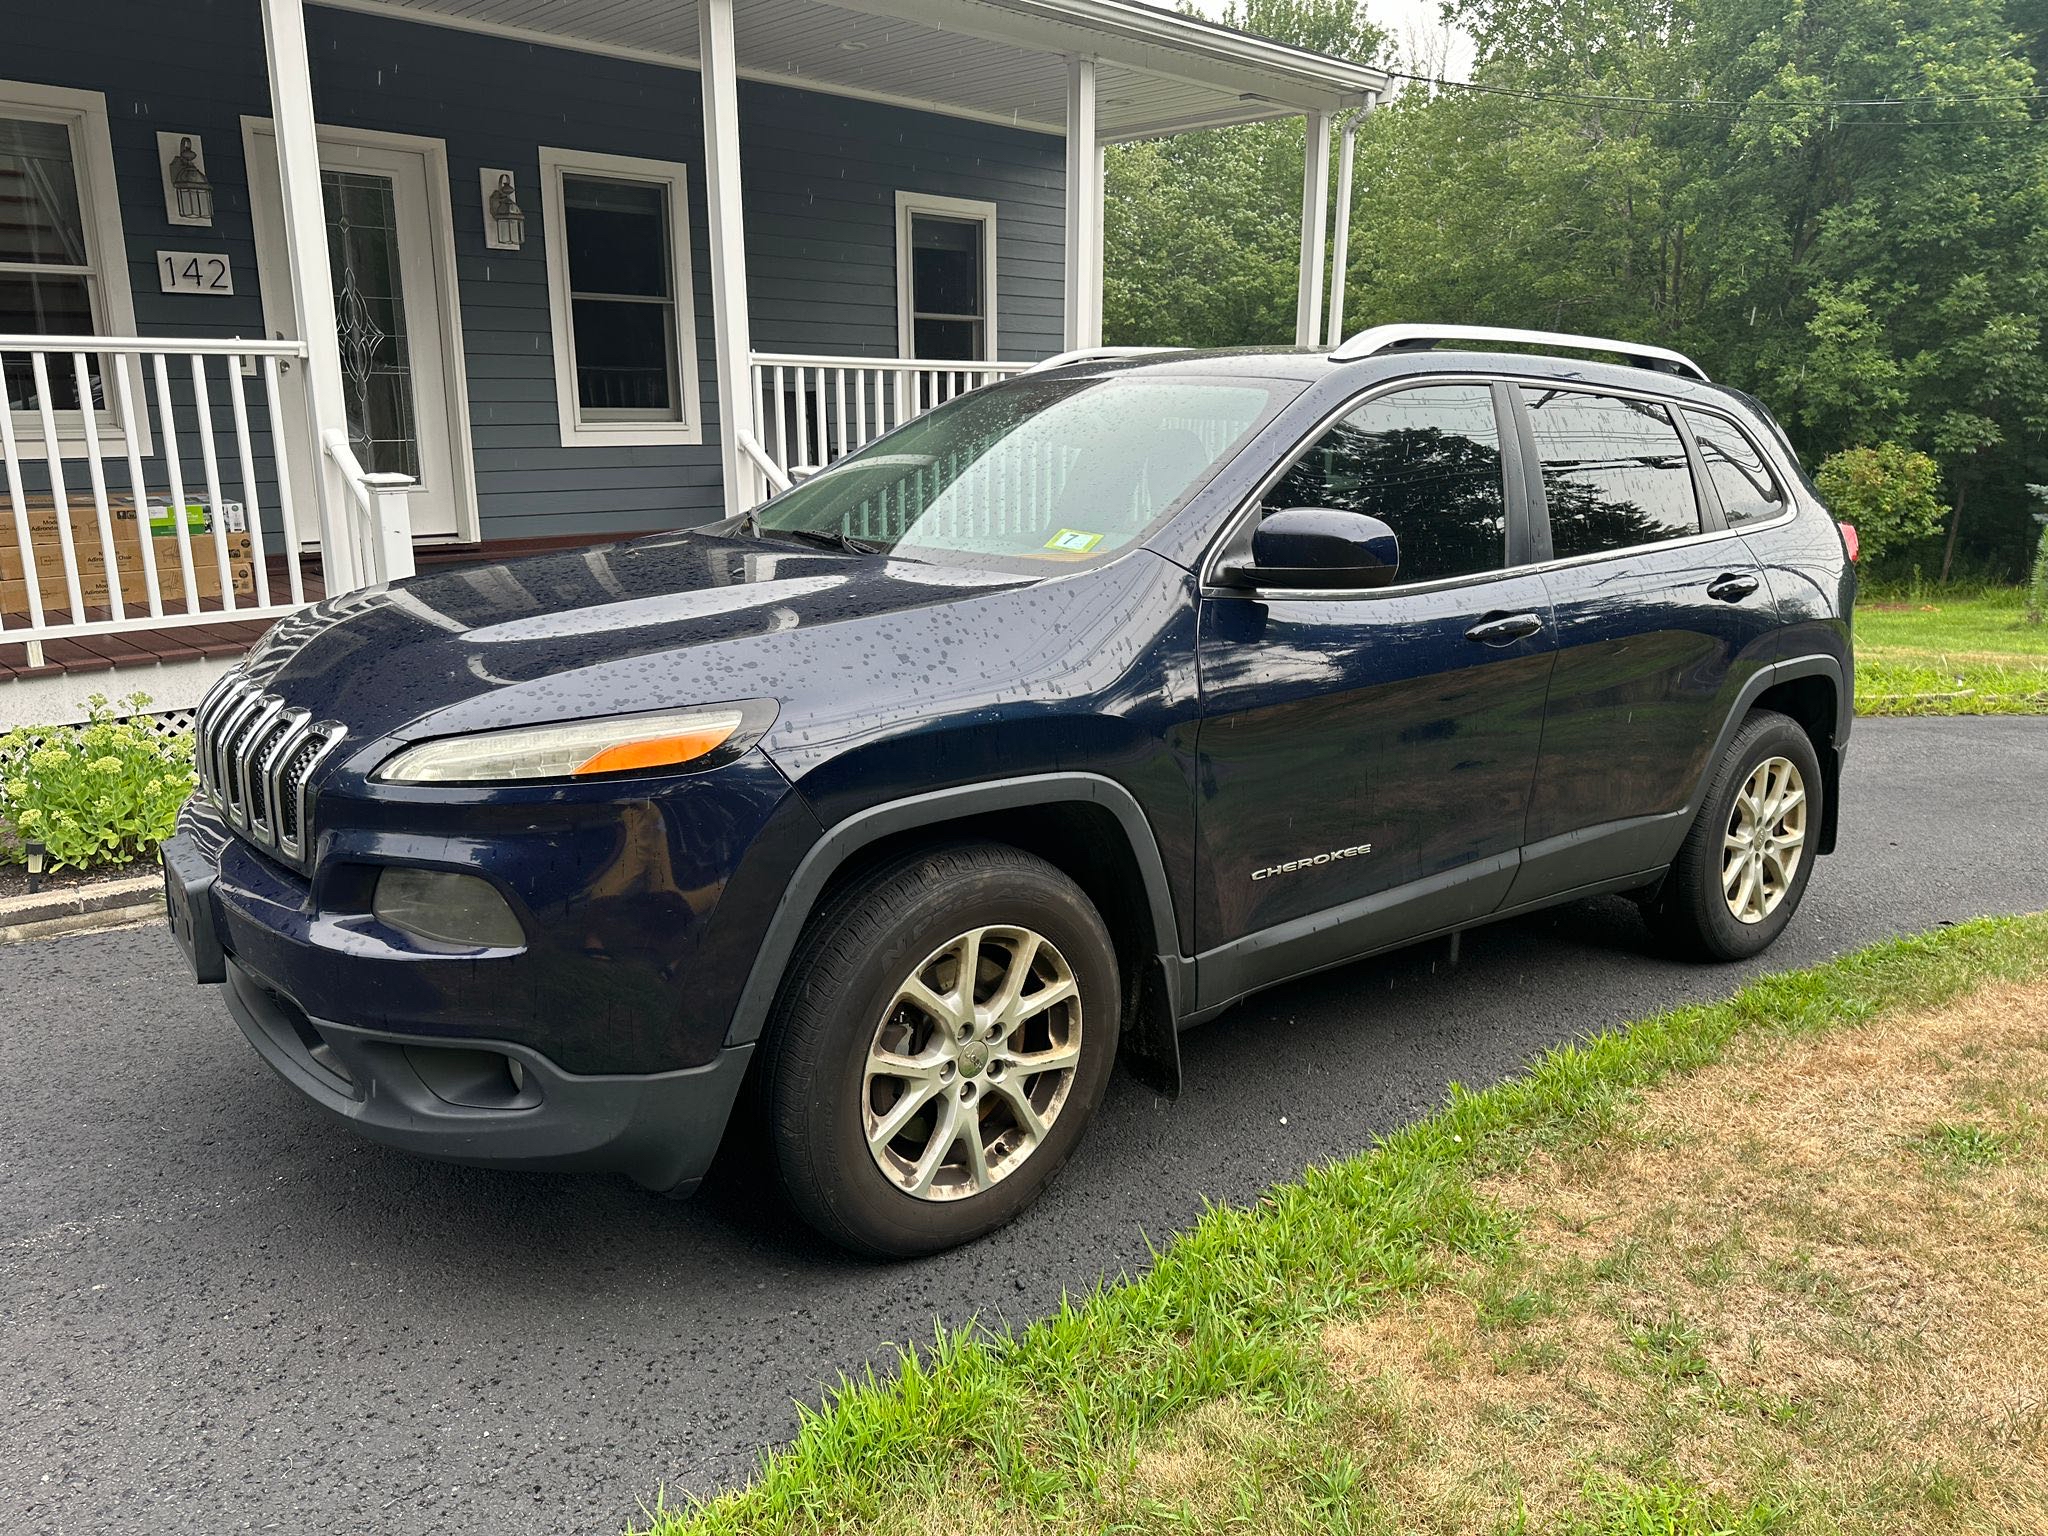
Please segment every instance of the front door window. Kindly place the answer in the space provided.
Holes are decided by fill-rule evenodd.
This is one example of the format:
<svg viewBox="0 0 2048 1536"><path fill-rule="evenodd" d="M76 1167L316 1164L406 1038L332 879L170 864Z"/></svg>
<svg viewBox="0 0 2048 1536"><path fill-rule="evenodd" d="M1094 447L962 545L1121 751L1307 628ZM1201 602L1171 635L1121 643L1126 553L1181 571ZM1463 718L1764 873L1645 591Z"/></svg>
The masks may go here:
<svg viewBox="0 0 2048 1536"><path fill-rule="evenodd" d="M396 195L392 177L371 172L322 170L322 185L335 294L337 331L345 379L345 407L350 444L366 471L420 477L419 445L409 341L406 325Z"/></svg>

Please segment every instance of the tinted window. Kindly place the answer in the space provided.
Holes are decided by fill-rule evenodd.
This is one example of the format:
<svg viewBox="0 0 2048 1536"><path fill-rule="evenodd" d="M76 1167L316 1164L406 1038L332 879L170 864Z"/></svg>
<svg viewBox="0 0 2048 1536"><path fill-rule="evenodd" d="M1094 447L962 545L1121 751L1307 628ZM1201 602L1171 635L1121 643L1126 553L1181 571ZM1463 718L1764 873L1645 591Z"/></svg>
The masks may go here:
<svg viewBox="0 0 2048 1536"><path fill-rule="evenodd" d="M1679 433L1664 408L1653 403L1574 392L1525 387L1547 498L1554 556L1559 559L1648 544L1698 533L1701 526L1688 462Z"/></svg>
<svg viewBox="0 0 2048 1536"><path fill-rule="evenodd" d="M1340 508L1369 514L1388 523L1400 540L1399 581L1406 583L1499 569L1505 564L1505 502L1498 433L1489 387L1485 385L1423 387L1375 399L1341 421L1280 479L1264 500L1263 511L1302 506Z"/></svg>
<svg viewBox="0 0 2048 1536"><path fill-rule="evenodd" d="M1722 418L1687 410L1686 417L1708 475L1720 499L1727 521L1732 525L1761 520L1777 514L1785 507L1785 498L1760 451L1741 430Z"/></svg>

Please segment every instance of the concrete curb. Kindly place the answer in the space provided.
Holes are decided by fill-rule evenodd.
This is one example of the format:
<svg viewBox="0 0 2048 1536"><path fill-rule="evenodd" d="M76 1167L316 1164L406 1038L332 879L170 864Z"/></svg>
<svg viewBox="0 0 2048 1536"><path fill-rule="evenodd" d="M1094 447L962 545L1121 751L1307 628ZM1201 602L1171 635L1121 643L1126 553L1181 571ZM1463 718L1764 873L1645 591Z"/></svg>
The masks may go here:
<svg viewBox="0 0 2048 1536"><path fill-rule="evenodd" d="M161 915L163 904L161 875L153 873L111 881L0 899L0 945L29 940L122 926Z"/></svg>

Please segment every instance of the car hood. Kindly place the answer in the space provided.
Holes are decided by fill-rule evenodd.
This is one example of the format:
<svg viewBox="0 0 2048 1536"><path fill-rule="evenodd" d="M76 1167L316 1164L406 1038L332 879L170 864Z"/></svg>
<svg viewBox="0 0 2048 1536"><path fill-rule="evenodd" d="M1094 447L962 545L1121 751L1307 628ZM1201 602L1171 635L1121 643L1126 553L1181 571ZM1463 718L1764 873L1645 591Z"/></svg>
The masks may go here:
<svg viewBox="0 0 2048 1536"><path fill-rule="evenodd" d="M245 663L250 674L317 717L338 719L356 739L429 734L754 696L767 692L747 661L763 637L854 624L1033 585L1033 576L811 549L783 542L693 533L672 534L431 574L335 598L279 622Z"/></svg>

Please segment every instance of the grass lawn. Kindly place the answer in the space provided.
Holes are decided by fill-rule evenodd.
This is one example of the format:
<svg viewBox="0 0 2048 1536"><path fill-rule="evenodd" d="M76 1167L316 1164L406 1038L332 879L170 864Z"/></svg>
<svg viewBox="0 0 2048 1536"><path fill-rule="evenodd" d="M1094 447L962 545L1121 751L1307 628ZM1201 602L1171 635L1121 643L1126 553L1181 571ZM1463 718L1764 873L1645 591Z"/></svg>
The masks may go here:
<svg viewBox="0 0 2048 1536"><path fill-rule="evenodd" d="M1979 714L2048 714L2048 626L2025 622L2023 589L2008 587L1953 597L1938 593L1915 598L1867 597L1858 604L1854 617L1857 671L1856 710L1865 715Z"/></svg>
<svg viewBox="0 0 2048 1536"><path fill-rule="evenodd" d="M1726 1003L1682 1009L1547 1055L1525 1076L1470 1094L1358 1156L1276 1189L1251 1210L1215 1208L1136 1281L1105 1289L1018 1334L942 1336L888 1378L849 1383L742 1492L653 1517L661 1536L755 1531L1559 1533L1563 1536L2046 1530L2048 1516L2048 916L1973 922L1751 985Z"/></svg>

